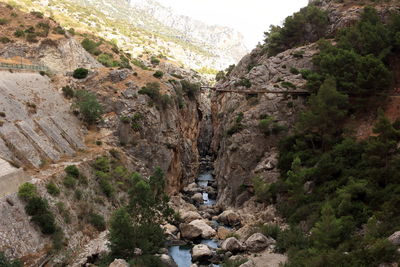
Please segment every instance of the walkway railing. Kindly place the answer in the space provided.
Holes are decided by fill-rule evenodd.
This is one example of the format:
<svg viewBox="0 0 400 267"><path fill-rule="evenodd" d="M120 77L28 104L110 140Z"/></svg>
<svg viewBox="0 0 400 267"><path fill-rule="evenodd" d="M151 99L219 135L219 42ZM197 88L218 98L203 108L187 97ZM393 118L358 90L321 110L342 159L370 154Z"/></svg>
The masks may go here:
<svg viewBox="0 0 400 267"><path fill-rule="evenodd" d="M47 71L49 70L48 67L40 65L36 65L18 64L8 63L0 62L0 68L3 69L9 69L24 70L43 71Z"/></svg>

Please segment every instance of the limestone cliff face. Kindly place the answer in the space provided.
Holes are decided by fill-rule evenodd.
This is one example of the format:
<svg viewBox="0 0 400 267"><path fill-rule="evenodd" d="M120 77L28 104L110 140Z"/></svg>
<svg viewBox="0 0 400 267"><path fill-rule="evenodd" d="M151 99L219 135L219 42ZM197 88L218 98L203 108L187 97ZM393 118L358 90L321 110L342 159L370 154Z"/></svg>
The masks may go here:
<svg viewBox="0 0 400 267"><path fill-rule="evenodd" d="M268 182L272 182L279 177L279 170L276 169L279 139L286 134L293 126L299 113L303 106L305 99L301 97L295 98L289 95L281 94L260 94L256 96L233 93L218 93L213 95L212 102L212 113L214 133L212 148L216 155L215 169L219 190L219 205L241 205L250 195L252 183L251 179L257 176ZM312 58L319 51L316 43L288 50L269 58L263 54L261 48L257 48L243 58L233 70L227 79L217 84L217 89L282 91L300 89L307 83L302 77L296 70L313 69ZM354 24L360 17L365 5L354 1L342 1L345 3L339 3L335 1L309 1L327 11L329 19L329 26L326 33L327 38L331 36L341 28ZM383 20L387 20L392 12L400 12L399 7L394 0L381 3L373 4ZM287 129L276 134L272 131L268 135L262 134L259 124L262 118L270 119L270 124L280 125ZM246 88L239 84L247 85L252 87Z"/></svg>
<svg viewBox="0 0 400 267"><path fill-rule="evenodd" d="M304 102L303 97L295 97L290 95L266 93L255 95L232 93L216 93L212 99L212 110L214 133L214 138L212 144L212 150L216 152L215 172L219 187L218 203L222 205L240 205L249 198L250 194L246 189L252 185L251 179L257 176L268 182L274 182L279 176L279 172L276 167L277 163L277 146L280 138L286 134L293 126L298 113L302 109ZM291 68L302 69L312 69L311 58L317 52L315 44L286 51L274 57L269 58L261 53L261 49L257 48L241 60L227 80L217 86L221 89L245 90L262 90L279 91L296 90L291 88L285 88L285 84L291 84L297 88L301 88L306 82L300 74L292 74ZM271 134L264 134L259 127L260 121L266 118L271 120ZM252 85L249 89L238 85L239 80L248 79ZM232 130L240 116L244 117L240 122L242 129L237 131L232 134ZM281 131L272 128L280 127ZM254 66L249 72L249 66Z"/></svg>

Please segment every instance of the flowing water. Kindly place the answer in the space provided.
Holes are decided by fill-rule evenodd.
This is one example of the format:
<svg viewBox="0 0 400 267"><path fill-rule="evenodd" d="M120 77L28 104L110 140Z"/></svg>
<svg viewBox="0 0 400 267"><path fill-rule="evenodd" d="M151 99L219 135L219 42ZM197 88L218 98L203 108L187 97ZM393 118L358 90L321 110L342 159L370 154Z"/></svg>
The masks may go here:
<svg viewBox="0 0 400 267"><path fill-rule="evenodd" d="M189 267L193 264L191 254L191 246L171 246L169 249L169 254L174 260L179 267ZM215 180L212 174L212 170L208 169L200 174L197 180L198 185L205 190L207 186L210 186ZM218 241L214 239L206 240L202 239L200 242L201 244L205 244L214 249L218 248ZM216 201L215 199L210 199L207 192L203 191L203 195L204 205L209 206L215 205ZM211 264L208 266L219 267L220 265L215 264Z"/></svg>

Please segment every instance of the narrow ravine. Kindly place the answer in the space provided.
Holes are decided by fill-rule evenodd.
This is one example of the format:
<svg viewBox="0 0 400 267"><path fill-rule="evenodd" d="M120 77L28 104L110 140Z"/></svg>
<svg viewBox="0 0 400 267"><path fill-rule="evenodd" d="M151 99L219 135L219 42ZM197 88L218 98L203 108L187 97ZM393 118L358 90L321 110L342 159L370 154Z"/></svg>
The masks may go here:
<svg viewBox="0 0 400 267"><path fill-rule="evenodd" d="M217 193L217 185L215 179L213 175L213 161L211 156L207 156L202 158L199 170L199 174L196 180L196 184L198 185L201 191L197 193L201 193L203 198L203 203L198 205L199 210L204 208L209 207L213 208L216 202ZM190 267L194 263L192 257L191 252L194 244L203 244L208 246L213 249L219 248L219 244L218 239L199 239L194 241L193 240L193 244L189 244L173 246L169 247L169 254L174 260L179 267ZM214 264L208 261L203 262L203 264L208 264L208 266L219 267L219 264ZM219 225L217 221L212 221L214 228L218 228Z"/></svg>

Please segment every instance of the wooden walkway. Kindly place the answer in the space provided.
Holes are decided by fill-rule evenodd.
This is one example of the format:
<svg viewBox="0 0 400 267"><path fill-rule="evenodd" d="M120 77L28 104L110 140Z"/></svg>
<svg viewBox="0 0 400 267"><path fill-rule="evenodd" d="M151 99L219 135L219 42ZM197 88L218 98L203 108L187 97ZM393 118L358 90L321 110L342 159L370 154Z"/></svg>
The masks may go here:
<svg viewBox="0 0 400 267"><path fill-rule="evenodd" d="M7 69L22 70L41 71L47 71L49 70L46 66L38 65L18 64L16 64L10 63L0 62L0 69Z"/></svg>
<svg viewBox="0 0 400 267"><path fill-rule="evenodd" d="M211 87L204 86L200 87L200 89L205 90L209 90L214 91L218 93L228 93L249 94L268 94L266 93L273 94L283 94L296 95L300 95L307 96L311 94L309 91L303 90L245 90L225 89L219 89L215 87Z"/></svg>

